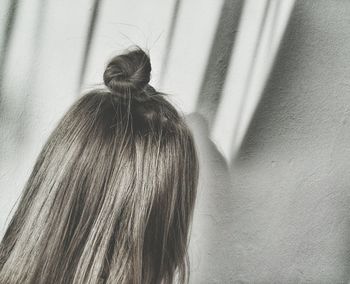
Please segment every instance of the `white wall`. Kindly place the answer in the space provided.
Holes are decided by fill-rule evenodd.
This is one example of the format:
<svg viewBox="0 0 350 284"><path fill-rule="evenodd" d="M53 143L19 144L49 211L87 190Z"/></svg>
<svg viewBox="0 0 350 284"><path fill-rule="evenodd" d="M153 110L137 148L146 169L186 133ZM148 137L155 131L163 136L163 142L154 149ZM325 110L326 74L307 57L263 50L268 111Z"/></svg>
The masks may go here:
<svg viewBox="0 0 350 284"><path fill-rule="evenodd" d="M350 180L349 176L350 156L349 146L350 92L350 1L313 0L297 2L275 67L238 157L232 161L225 161L208 137L215 108L226 73L238 23L242 1L218 0L202 0L180 1L177 25L168 55L166 48L176 0L126 1L101 1L100 11L92 43L83 88L101 82L103 68L109 57L135 43L149 49L153 63L153 84L163 91L171 93L171 100L184 112L195 134L201 160L201 176L191 242L192 274L191 283L347 283L349 278ZM79 95L79 76L81 70L88 26L93 5L92 1L56 1L24 0L18 2L17 15L6 58L0 104L0 229L3 234L6 218L19 195L39 151L58 119ZM7 14L3 12L11 0L1 0L0 19L0 42ZM161 66L166 58L166 68ZM197 111L198 100L202 100Z"/></svg>

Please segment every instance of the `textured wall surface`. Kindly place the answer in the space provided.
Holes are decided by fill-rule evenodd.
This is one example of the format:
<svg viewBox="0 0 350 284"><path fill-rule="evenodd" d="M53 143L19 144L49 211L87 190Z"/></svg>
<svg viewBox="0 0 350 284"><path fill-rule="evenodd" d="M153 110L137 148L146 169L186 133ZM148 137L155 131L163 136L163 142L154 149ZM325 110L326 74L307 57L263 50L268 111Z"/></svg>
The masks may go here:
<svg viewBox="0 0 350 284"><path fill-rule="evenodd" d="M190 252L192 263L191 283L347 283L350 278L350 57L350 0L301 0L297 2L272 74L238 157L231 161L225 161L209 138L209 131L225 77L235 37L242 1L196 0L182 2L176 15L171 14L178 1L152 0L143 5L138 1L118 1L106 0L100 10L86 71L85 86L101 81L101 72L108 57L134 43L149 47L154 64L153 84L174 95L170 96L180 109L184 111L195 135L201 162L200 184L193 225ZM84 47L93 1L49 1L28 0L19 2L16 23L7 54L6 71L3 76L0 110L0 226L2 234L6 218L18 196L44 141L68 106L78 97L80 72L84 55ZM168 55L167 45L173 17L178 18L178 25ZM6 14L0 8L0 22L5 22ZM7 6L12 0L0 0L1 5ZM0 39L3 40L3 25L0 25ZM167 72L162 85L162 70Z"/></svg>
<svg viewBox="0 0 350 284"><path fill-rule="evenodd" d="M195 125L203 125L197 135L201 150L202 172L202 185L195 219L193 239L198 271L194 273L194 283L348 283L350 276L350 65L350 1L318 1L298 1L293 14L281 49L271 77L239 155L232 163L230 169L212 144L204 139L207 134L204 121L197 117L193 119Z"/></svg>

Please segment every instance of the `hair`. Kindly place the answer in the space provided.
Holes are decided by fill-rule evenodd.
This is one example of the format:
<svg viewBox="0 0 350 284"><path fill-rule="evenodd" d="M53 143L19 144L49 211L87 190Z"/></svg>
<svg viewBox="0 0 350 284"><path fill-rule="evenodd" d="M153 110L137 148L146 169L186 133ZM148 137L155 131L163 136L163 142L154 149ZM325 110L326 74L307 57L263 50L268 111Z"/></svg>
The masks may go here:
<svg viewBox="0 0 350 284"><path fill-rule="evenodd" d="M187 284L189 276L189 267L187 251L198 177L198 161L193 139L184 119L162 94L149 85L151 66L149 56L138 47L115 57L108 63L103 76L105 87L90 91L81 97L66 113L43 147L25 187L17 208L11 220L0 245L0 283L140 283L172 283L176 280Z"/></svg>

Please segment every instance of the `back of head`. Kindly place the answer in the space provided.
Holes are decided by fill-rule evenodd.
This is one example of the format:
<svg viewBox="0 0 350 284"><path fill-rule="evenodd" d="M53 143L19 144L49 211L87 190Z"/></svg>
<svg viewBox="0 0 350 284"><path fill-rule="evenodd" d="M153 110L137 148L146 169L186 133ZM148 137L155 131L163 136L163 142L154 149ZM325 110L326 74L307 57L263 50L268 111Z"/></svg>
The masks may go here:
<svg viewBox="0 0 350 284"><path fill-rule="evenodd" d="M104 81L107 88L91 91L78 100L65 115L46 143L31 174L18 207L11 221L0 246L0 283L171 283L176 275L182 283L187 281L187 250L189 230L196 192L198 169L197 157L192 136L183 119L169 102L149 84L151 67L148 55L139 48L111 59L105 71Z"/></svg>

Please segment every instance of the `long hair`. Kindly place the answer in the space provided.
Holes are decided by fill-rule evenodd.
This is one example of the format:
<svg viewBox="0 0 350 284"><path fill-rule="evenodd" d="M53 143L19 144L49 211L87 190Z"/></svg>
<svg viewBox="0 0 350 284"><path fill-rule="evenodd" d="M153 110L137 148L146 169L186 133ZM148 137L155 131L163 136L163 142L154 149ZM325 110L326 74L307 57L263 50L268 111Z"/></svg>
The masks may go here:
<svg viewBox="0 0 350 284"><path fill-rule="evenodd" d="M149 85L151 66L148 54L137 48L115 57L108 64L104 74L105 87L91 91L80 98L63 117L43 148L26 185L17 208L0 245L0 284L27 283L159 283L188 282L188 261L187 252L191 220L195 201L198 173L198 163L193 138L183 118L162 94Z"/></svg>

